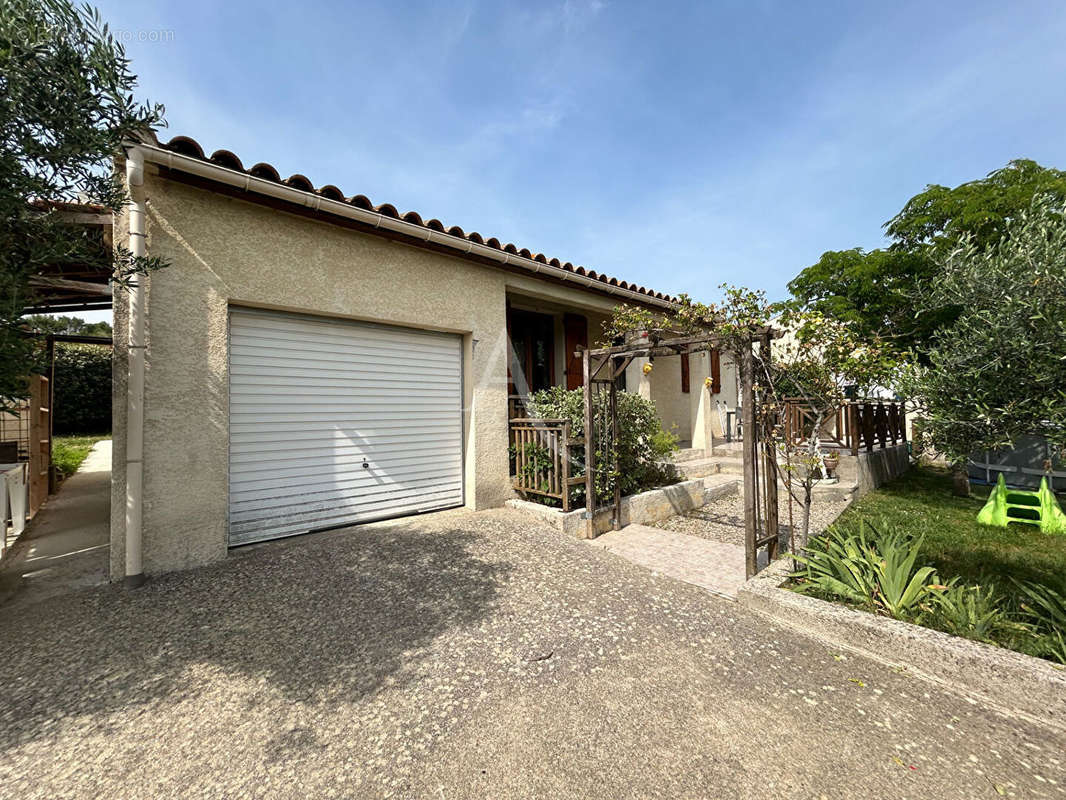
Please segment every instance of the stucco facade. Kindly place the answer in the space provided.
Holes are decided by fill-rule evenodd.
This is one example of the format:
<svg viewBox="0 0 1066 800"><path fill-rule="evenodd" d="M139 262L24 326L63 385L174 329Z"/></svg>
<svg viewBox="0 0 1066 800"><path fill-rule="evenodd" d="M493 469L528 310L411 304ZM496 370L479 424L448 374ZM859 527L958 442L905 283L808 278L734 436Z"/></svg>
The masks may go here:
<svg viewBox="0 0 1066 800"><path fill-rule="evenodd" d="M246 306L452 332L462 336L465 503L471 509L496 507L513 497L508 478L507 366L508 346L506 319L508 301L571 310L588 317L590 344L599 341L601 324L617 301L597 293L513 273L164 178L150 163L144 173L148 253L171 262L148 279L144 441L143 539L144 570L147 574L202 565L226 557L227 547L228 487L228 319L230 306ZM127 298L120 291L115 298L114 466L111 557L113 578L122 578L125 528L126 326L128 315ZM649 378L639 377L661 406L665 427L675 426L684 440L692 437L707 369L698 357L693 362L690 395L681 395L677 359L662 360ZM125 220L116 222L116 241L124 241ZM565 355L559 349L556 372Z"/></svg>

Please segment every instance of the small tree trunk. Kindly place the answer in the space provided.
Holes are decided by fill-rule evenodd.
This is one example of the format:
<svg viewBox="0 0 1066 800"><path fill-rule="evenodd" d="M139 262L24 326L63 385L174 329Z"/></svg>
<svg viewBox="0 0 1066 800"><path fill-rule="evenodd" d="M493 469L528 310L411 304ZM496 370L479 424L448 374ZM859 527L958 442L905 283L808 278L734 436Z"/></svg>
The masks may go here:
<svg viewBox="0 0 1066 800"><path fill-rule="evenodd" d="M800 549L805 550L808 544L812 503L813 497L812 491L814 482L820 429L824 414L819 411L815 417L814 425L808 443L808 458L807 469L804 479L804 502Z"/></svg>
<svg viewBox="0 0 1066 800"><path fill-rule="evenodd" d="M810 522L812 503L812 490L809 482L805 488L805 493L801 534L801 543L800 547L801 551L806 549L809 537Z"/></svg>
<svg viewBox="0 0 1066 800"><path fill-rule="evenodd" d="M963 464L956 464L952 465L953 488L953 495L959 497L969 497L971 493L967 467L964 462Z"/></svg>

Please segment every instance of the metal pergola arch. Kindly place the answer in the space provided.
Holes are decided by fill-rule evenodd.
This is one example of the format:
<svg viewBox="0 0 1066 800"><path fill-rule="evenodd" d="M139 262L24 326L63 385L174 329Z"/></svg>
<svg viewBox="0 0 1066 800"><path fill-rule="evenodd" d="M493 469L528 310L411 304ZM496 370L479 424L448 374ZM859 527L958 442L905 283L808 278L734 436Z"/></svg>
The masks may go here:
<svg viewBox="0 0 1066 800"><path fill-rule="evenodd" d="M605 438L612 444L618 435L616 378L637 358L680 356L720 348L722 338L718 333L705 334L635 342L607 347L578 350L574 355L581 358L584 390L584 426L586 508L585 515L587 538L595 537L595 515L611 509L614 530L621 528L621 498L619 484L616 480L610 504L600 505L595 491L597 442ZM770 327L757 327L750 330L750 346L741 346L739 356L743 432L743 468L746 575L751 578L758 570L758 550L765 545L769 562L777 558L779 541L778 496L777 480L779 472L772 434L772 420L766 415L757 415L753 348L759 346L761 358L768 359L772 340L781 334ZM609 419L601 420L597 431L594 398L597 384L610 393L607 405Z"/></svg>

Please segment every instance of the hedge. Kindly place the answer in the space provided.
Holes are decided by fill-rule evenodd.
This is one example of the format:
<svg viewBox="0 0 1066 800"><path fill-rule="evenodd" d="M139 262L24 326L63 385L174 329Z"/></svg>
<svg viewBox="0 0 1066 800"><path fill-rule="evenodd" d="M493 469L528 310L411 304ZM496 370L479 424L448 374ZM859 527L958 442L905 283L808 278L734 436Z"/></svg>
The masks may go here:
<svg viewBox="0 0 1066 800"><path fill-rule="evenodd" d="M111 433L111 398L112 384L111 347L91 344L56 343L55 358L53 429L55 435L78 435Z"/></svg>

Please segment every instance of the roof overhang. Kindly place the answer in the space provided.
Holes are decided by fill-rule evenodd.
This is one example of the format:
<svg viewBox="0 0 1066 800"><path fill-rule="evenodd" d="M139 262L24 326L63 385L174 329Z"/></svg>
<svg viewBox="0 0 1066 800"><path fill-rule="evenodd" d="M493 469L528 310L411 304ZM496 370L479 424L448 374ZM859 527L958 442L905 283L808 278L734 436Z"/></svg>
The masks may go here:
<svg viewBox="0 0 1066 800"><path fill-rule="evenodd" d="M160 166L165 176L233 196L261 202L284 210L335 222L343 221L347 226L476 261L584 289L628 303L634 303L664 310L676 308L675 300L646 291L638 291L628 288L628 284L577 268L519 250L513 244L493 246L422 223L420 216L414 221L371 208L367 208L308 189L311 185L304 179L298 184L301 188L183 153L153 143L129 141L125 143L127 150L135 148L141 152L145 162ZM490 239L491 243L498 245L498 240Z"/></svg>

